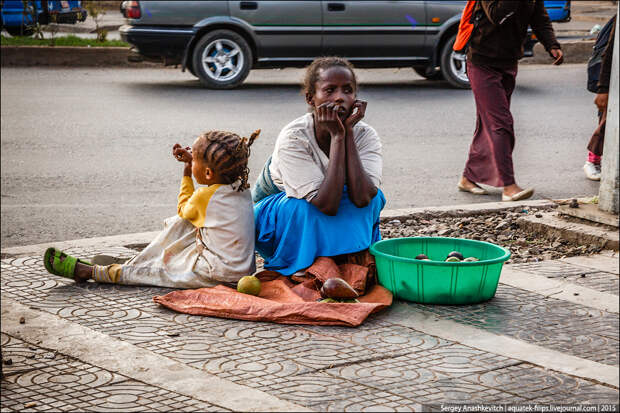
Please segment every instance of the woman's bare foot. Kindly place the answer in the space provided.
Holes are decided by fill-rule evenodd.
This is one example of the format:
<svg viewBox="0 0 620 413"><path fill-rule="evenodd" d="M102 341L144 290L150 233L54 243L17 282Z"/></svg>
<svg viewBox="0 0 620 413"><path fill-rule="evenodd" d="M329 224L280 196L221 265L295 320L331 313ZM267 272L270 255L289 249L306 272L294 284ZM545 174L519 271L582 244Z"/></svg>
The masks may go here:
<svg viewBox="0 0 620 413"><path fill-rule="evenodd" d="M477 184L462 176L457 186L460 191L469 192L478 195L485 195L489 193Z"/></svg>
<svg viewBox="0 0 620 413"><path fill-rule="evenodd" d="M502 198L502 201L518 201L530 198L534 193L534 188L523 189L517 185L515 184L504 187Z"/></svg>
<svg viewBox="0 0 620 413"><path fill-rule="evenodd" d="M513 185L505 186L503 190L503 194L507 196L512 196L518 193L523 191L523 188L520 187L516 184L511 184Z"/></svg>
<svg viewBox="0 0 620 413"><path fill-rule="evenodd" d="M76 264L74 272L74 282L79 283L85 282L92 278L92 268L94 267L78 262ZM66 259L66 255L62 254L59 259L62 263ZM52 255L49 260L52 267L54 263L54 256Z"/></svg>
<svg viewBox="0 0 620 413"><path fill-rule="evenodd" d="M467 179L466 177L462 176L459 183L460 186L468 190L475 188L480 188L480 186L473 182Z"/></svg>

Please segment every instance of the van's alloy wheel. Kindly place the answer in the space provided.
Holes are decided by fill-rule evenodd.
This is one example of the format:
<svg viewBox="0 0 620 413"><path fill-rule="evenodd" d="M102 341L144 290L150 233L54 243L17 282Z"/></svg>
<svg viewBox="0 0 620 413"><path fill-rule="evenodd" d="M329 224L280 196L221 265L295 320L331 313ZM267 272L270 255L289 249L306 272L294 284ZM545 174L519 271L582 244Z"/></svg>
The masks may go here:
<svg viewBox="0 0 620 413"><path fill-rule="evenodd" d="M464 82L469 82L466 69L466 54L458 53L452 50L450 60L450 68L451 72L455 74L458 79Z"/></svg>
<svg viewBox="0 0 620 413"><path fill-rule="evenodd" d="M194 49L193 56L193 70L206 87L219 89L234 88L243 82L249 73L252 63L252 53L245 39L235 32L227 30L217 30L206 34L199 40Z"/></svg>
<svg viewBox="0 0 620 413"><path fill-rule="evenodd" d="M452 86L465 89L470 88L470 85L466 69L466 55L461 53L454 52L453 47L457 35L455 35L447 40L442 48L441 57L441 71L444 77Z"/></svg>

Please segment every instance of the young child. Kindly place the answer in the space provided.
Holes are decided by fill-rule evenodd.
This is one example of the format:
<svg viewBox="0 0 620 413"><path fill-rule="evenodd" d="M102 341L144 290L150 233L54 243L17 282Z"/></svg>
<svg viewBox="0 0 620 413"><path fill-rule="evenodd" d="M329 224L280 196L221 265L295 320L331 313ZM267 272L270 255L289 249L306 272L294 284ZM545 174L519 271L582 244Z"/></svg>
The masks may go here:
<svg viewBox="0 0 620 413"><path fill-rule="evenodd" d="M214 286L220 283L235 283L243 276L255 273L254 238L254 221L251 197L248 187L248 161L250 147L259 134L259 129L248 139L229 132L211 131L197 137L191 149L175 143L172 155L185 165L178 201L178 215L167 219L164 224L164 230L140 253L124 264L94 265L66 254L56 248L49 248L44 255L45 268L51 273L81 282L92 279L98 282L132 285L146 285L177 288L197 288ZM192 175L198 184L207 186L194 189Z"/></svg>

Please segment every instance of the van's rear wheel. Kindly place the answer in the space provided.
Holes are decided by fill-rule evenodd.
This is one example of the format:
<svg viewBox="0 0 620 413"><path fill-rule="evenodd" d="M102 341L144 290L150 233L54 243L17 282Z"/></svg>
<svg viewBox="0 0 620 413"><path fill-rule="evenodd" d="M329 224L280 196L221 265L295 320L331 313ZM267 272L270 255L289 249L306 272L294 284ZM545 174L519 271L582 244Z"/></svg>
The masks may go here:
<svg viewBox="0 0 620 413"><path fill-rule="evenodd" d="M454 35L444 44L441 55L441 71L445 79L454 87L466 89L471 88L467 74L466 65L466 55L461 53L454 52L453 47L456 39L456 35Z"/></svg>
<svg viewBox="0 0 620 413"><path fill-rule="evenodd" d="M206 87L217 89L226 89L233 88L242 83L249 74L252 64L252 52L247 42L241 35L229 30L216 30L205 35L199 40L194 49L192 61L193 65L192 69Z"/></svg>

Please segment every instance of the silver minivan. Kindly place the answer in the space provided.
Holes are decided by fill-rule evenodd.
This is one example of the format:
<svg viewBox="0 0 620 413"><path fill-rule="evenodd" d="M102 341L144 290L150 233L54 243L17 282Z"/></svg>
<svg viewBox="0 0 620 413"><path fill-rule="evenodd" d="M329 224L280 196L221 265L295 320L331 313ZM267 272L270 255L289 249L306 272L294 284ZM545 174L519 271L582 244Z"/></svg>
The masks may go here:
<svg viewBox="0 0 620 413"><path fill-rule="evenodd" d="M445 79L455 87L466 88L470 86L465 69L465 57L452 51L462 10L466 2L443 0L360 0L356 1L302 0L283 1L269 0L240 1L236 0L207 1L123 1L121 9L128 23L120 29L122 39L134 46L134 59L156 60L168 64L180 64L201 80L206 87L220 89L236 87L243 82L252 68L296 67L305 66L318 56L335 55L346 57L357 67L411 67L419 74L429 79Z"/></svg>

